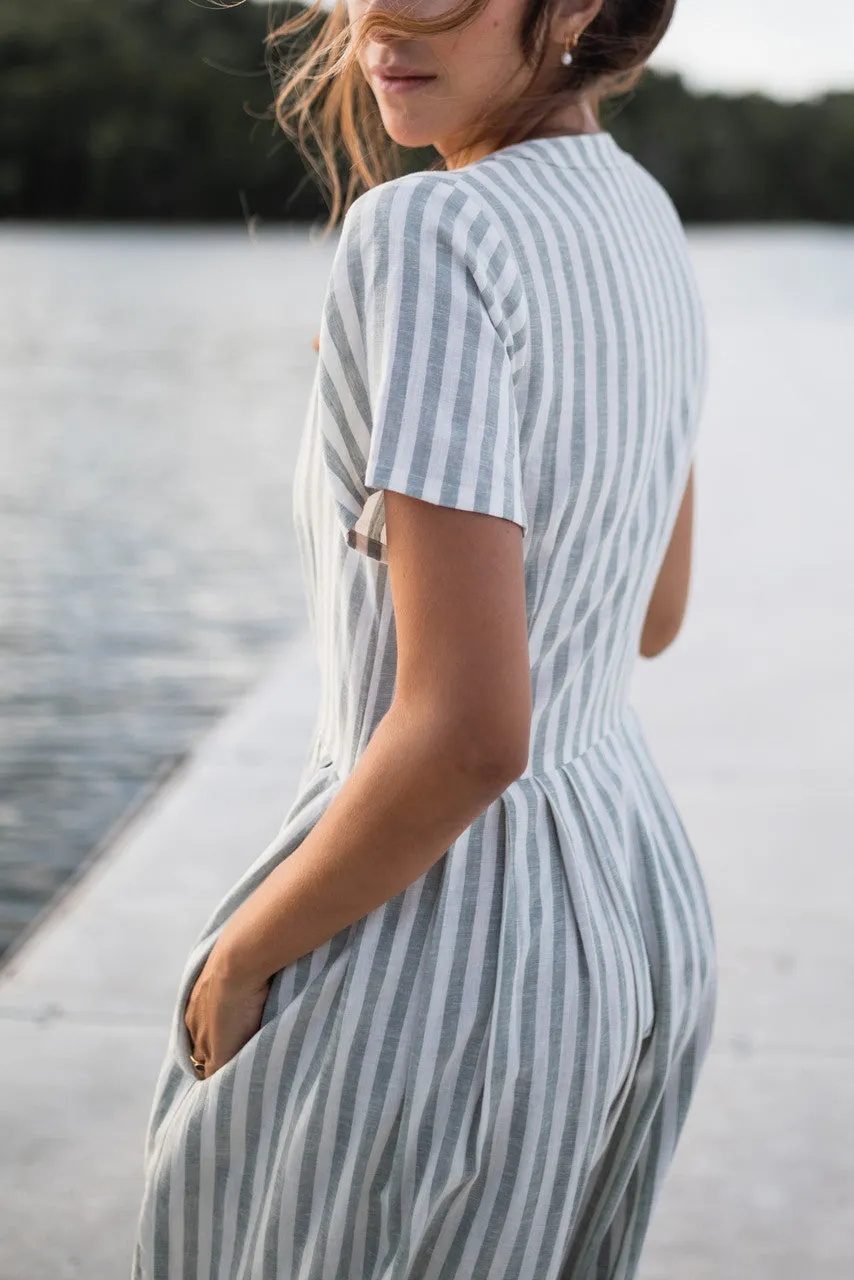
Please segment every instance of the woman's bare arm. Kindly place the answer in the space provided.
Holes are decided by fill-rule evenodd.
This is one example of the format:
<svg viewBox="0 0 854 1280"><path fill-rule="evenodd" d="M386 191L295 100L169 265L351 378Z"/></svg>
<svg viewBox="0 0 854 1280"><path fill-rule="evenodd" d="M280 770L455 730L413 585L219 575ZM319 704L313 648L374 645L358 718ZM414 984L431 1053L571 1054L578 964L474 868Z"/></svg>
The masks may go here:
<svg viewBox="0 0 854 1280"><path fill-rule="evenodd" d="M301 845L282 861L229 919L218 940L212 966L241 984L262 982L398 894L424 874L527 765L532 706L521 527L509 520L438 506L388 489L385 496L391 594L393 598L398 656L397 675L391 707L377 725L355 765Z"/></svg>
<svg viewBox="0 0 854 1280"><path fill-rule="evenodd" d="M522 530L517 524L488 515L434 506L387 489L385 496L389 550L389 579L394 601L398 650L395 699L413 714L447 723L451 742L507 777L524 770L527 761L532 710L532 694L528 640Z"/></svg>
<svg viewBox="0 0 854 1280"><path fill-rule="evenodd" d="M672 643L681 628L686 608L691 569L693 516L694 464L692 464L683 498L671 537L648 607L640 642L640 655L647 658L656 656Z"/></svg>

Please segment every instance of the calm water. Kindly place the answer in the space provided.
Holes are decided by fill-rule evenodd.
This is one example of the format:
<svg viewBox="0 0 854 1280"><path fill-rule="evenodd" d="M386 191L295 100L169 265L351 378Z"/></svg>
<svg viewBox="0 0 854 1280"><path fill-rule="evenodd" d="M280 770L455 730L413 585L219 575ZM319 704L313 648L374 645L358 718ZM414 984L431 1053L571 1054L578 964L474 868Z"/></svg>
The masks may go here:
<svg viewBox="0 0 854 1280"><path fill-rule="evenodd" d="M290 483L315 356L312 349L335 236L324 245L301 230L179 230L19 228L0 227L0 705L0 953L46 902L155 773L186 752L260 673L275 649L305 624L304 596L291 520ZM784 574L798 608L826 604L847 576L852 442L851 400L854 341L854 230L774 227L691 231L691 241L712 327L712 384L701 439L718 430L731 438L727 449L709 449L710 492L732 501L731 546L705 554L704 573L727 575L727 588L755 605L757 588L739 551L743 538L764 549L768 582ZM757 470L769 487L756 492Z"/></svg>
<svg viewBox="0 0 854 1280"><path fill-rule="evenodd" d="M0 229L0 695L3 731L0 747L0 950L31 918L156 772L186 751L258 674L268 656L305 622L302 588L292 528L290 482L315 354L312 349L333 245L289 230L250 239L246 231L55 229Z"/></svg>

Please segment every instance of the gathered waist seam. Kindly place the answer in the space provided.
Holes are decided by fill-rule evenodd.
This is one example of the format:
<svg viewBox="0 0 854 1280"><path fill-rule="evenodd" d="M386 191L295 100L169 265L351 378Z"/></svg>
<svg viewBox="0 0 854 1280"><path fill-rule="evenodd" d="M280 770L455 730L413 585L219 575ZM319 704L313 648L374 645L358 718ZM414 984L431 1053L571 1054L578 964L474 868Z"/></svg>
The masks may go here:
<svg viewBox="0 0 854 1280"><path fill-rule="evenodd" d="M573 754L551 753L534 768L530 766L513 781L538 777L552 770L576 765L585 755L618 733L625 732L629 727L629 719L634 713L631 704L626 704L611 725L598 736ZM318 743L317 758L314 772L318 774L330 768L336 773L340 773L334 754L324 743Z"/></svg>
<svg viewBox="0 0 854 1280"><path fill-rule="evenodd" d="M536 777L551 770L575 765L588 753L618 733L625 731L628 727L628 719L631 709L627 706L609 727L595 739L589 742L580 750L571 755L551 753L534 768L529 766L516 780Z"/></svg>

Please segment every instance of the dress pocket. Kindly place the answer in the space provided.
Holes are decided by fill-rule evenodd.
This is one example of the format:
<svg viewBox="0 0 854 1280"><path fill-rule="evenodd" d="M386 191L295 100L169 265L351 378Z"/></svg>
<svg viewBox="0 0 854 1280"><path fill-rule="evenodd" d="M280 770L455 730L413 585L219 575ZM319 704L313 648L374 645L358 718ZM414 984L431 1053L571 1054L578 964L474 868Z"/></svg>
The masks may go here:
<svg viewBox="0 0 854 1280"><path fill-rule="evenodd" d="M190 956L180 981L172 1018L169 1047L173 1061L189 1079L198 1084L205 1082L197 1074L190 1059L193 1046L184 1018L188 1001L196 981L204 966L216 941L216 935L212 935L203 941Z"/></svg>
<svg viewBox="0 0 854 1280"><path fill-rule="evenodd" d="M192 976L182 981L176 1008L176 1017L173 1023L172 1050L174 1061L196 1085L205 1085L218 1076L221 1071L252 1051L267 1024L276 1016L278 1005L278 992L284 970L277 971L272 977L261 1015L261 1019L257 1030L213 1075L204 1077L198 1075L190 1059L192 1048L191 1038L184 1017L191 992L213 946L213 939L203 958L193 965Z"/></svg>

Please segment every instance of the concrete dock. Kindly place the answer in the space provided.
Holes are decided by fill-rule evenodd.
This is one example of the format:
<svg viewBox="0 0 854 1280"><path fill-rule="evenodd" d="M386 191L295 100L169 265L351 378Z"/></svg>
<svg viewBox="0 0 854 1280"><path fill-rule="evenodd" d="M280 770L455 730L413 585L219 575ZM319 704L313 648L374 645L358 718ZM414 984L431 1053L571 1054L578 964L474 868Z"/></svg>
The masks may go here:
<svg viewBox="0 0 854 1280"><path fill-rule="evenodd" d="M316 710L317 674L313 650L304 635L286 650L249 694L139 808L66 895L51 908L0 972L0 1134L0 1280L120 1280L129 1274L131 1245L142 1188L142 1139L157 1070L166 1046L166 1026L180 972L194 938L218 900L278 830L295 793Z"/></svg>

